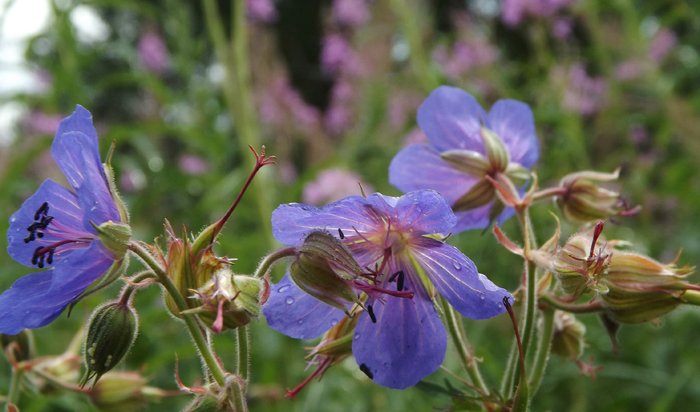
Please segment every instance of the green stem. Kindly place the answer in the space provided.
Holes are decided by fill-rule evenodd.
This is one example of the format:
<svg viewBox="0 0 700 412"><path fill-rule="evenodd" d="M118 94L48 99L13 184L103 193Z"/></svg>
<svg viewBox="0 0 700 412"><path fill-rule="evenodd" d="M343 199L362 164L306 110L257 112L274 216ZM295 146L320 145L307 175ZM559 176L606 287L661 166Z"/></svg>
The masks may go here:
<svg viewBox="0 0 700 412"><path fill-rule="evenodd" d="M480 373L478 363L471 353L471 349L467 340L462 323L454 309L444 298L441 298L442 307L445 313L445 320L447 324L448 330L457 349L462 364L470 377L473 384L480 389L484 396L489 396L490 392Z"/></svg>
<svg viewBox="0 0 700 412"><path fill-rule="evenodd" d="M418 16L419 4L413 4L408 0L391 0L389 3L394 13L399 20L399 26L402 33L405 37L410 49L410 64L415 72L426 94L430 92L440 85L440 80L434 71L430 70L430 63L429 56L424 49L419 28L420 26Z"/></svg>
<svg viewBox="0 0 700 412"><path fill-rule="evenodd" d="M211 348L202 332L195 315L191 314L181 313L181 315L204 363L207 367L212 376L219 386L223 387L225 383L225 374ZM134 254L140 258L145 265L151 269L173 300L181 312L185 311L189 309L183 297L149 251L137 243L132 242L129 248Z"/></svg>
<svg viewBox="0 0 700 412"><path fill-rule="evenodd" d="M19 399L21 383L21 380L25 372L20 368L13 368L12 378L8 394L6 398L6 411L9 411L9 404L17 405Z"/></svg>
<svg viewBox="0 0 700 412"><path fill-rule="evenodd" d="M226 79L223 83L224 97L226 102L241 144L241 149L244 153L249 145L254 148L261 147L257 117L251 91L251 74L249 64L248 37L245 4L243 0L234 0L231 21L233 29L232 40L230 44L227 40L215 0L204 0L204 7L206 23L212 40L217 58L226 69ZM260 173L253 183L253 188L264 233L269 234L268 239L271 245L274 244L270 218L271 210L268 196L275 192L272 180L264 173ZM244 157L249 167L254 166L250 157Z"/></svg>
<svg viewBox="0 0 700 412"><path fill-rule="evenodd" d="M537 354L533 365L529 381L530 381L530 391L531 397L535 395L541 383L550 353L554 322L554 310L543 310L543 325L537 350Z"/></svg>
<svg viewBox="0 0 700 412"><path fill-rule="evenodd" d="M286 257L290 257L295 255L296 251L296 247L287 247L272 252L265 257L258 266L253 275L255 277L260 278L264 276L271 267L279 260Z"/></svg>
<svg viewBox="0 0 700 412"><path fill-rule="evenodd" d="M597 301L587 304L572 304L563 302L548 294L544 294L538 298L541 303L548 305L556 309L571 313L582 314L598 312L602 311L604 308L601 302Z"/></svg>
<svg viewBox="0 0 700 412"><path fill-rule="evenodd" d="M236 333L238 354L238 358L236 374L243 380L247 382L249 377L250 361L250 335L248 326L244 326L236 329Z"/></svg>

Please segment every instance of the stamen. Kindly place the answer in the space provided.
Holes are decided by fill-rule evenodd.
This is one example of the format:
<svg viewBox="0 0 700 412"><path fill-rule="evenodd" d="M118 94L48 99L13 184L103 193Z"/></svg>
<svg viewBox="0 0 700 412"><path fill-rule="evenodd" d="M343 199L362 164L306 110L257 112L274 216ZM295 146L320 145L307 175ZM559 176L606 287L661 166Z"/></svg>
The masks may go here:
<svg viewBox="0 0 700 412"><path fill-rule="evenodd" d="M374 314L372 305L368 305L370 304L366 305L367 309L367 311L372 321L372 323L377 323L377 320L375 314Z"/></svg>
<svg viewBox="0 0 700 412"><path fill-rule="evenodd" d="M338 231L340 239L342 240L346 237L345 236L341 229L339 228L338 227Z"/></svg>
<svg viewBox="0 0 700 412"><path fill-rule="evenodd" d="M40 268L44 268L44 261L48 264L52 264L53 260L53 256L57 248L65 244L76 243L89 243L89 241L81 240L64 240L44 247L40 246L36 248L33 254L31 261L32 265L36 265Z"/></svg>
<svg viewBox="0 0 700 412"><path fill-rule="evenodd" d="M34 216L34 220L39 220L42 215L46 216L48 214L49 208L48 202L44 202L36 212Z"/></svg>
<svg viewBox="0 0 700 412"><path fill-rule="evenodd" d="M398 291L402 291L404 286L404 272L400 270L397 283L397 289Z"/></svg>
<svg viewBox="0 0 700 412"><path fill-rule="evenodd" d="M373 379L373 375L369 368L366 364L362 363L359 367L360 370L364 373L371 379Z"/></svg>

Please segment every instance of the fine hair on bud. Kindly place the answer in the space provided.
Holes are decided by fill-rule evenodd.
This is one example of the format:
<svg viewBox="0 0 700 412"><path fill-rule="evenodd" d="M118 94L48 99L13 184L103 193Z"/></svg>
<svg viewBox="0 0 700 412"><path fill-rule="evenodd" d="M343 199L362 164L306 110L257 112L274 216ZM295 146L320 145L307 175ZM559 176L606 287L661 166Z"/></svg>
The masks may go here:
<svg viewBox="0 0 700 412"><path fill-rule="evenodd" d="M128 352L136 339L138 328L138 317L131 304L129 295L119 300L107 302L95 309L88 323L84 347L84 360L86 372L79 384L81 388L94 378L92 385L93 389L102 375L114 368Z"/></svg>

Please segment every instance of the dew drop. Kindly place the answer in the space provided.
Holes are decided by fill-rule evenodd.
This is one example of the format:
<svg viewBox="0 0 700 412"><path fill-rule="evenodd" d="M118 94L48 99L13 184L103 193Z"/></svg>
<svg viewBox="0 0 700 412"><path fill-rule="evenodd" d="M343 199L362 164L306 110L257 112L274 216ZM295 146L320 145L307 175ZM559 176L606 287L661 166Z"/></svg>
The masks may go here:
<svg viewBox="0 0 700 412"><path fill-rule="evenodd" d="M303 321L301 318L298 322L298 324L302 324L303 322Z"/></svg>
<svg viewBox="0 0 700 412"><path fill-rule="evenodd" d="M462 269L461 268L461 265L457 260L453 260L452 263L454 268L458 270Z"/></svg>
<svg viewBox="0 0 700 412"><path fill-rule="evenodd" d="M10 219L10 223L14 223L16 221L16 217L12 216Z"/></svg>
<svg viewBox="0 0 700 412"><path fill-rule="evenodd" d="M359 339L361 335L358 333L356 335L355 333L354 339L357 340Z"/></svg>
<svg viewBox="0 0 700 412"><path fill-rule="evenodd" d="M286 303L290 305L294 303L294 298L293 298L290 296L288 296L285 300Z"/></svg>
<svg viewBox="0 0 700 412"><path fill-rule="evenodd" d="M482 295L480 295L480 299L483 300L485 299L485 297L482 293Z"/></svg>
<svg viewBox="0 0 700 412"><path fill-rule="evenodd" d="M289 288L289 285L285 285L285 286L280 287L278 290L279 293L282 293Z"/></svg>
<svg viewBox="0 0 700 412"><path fill-rule="evenodd" d="M498 306L498 308L502 308L502 304L499 303Z"/></svg>
<svg viewBox="0 0 700 412"><path fill-rule="evenodd" d="M338 321L337 319L332 319L331 324L333 326L337 325Z"/></svg>
<svg viewBox="0 0 700 412"><path fill-rule="evenodd" d="M12 243L14 239L12 236L9 236L8 239L8 243Z"/></svg>

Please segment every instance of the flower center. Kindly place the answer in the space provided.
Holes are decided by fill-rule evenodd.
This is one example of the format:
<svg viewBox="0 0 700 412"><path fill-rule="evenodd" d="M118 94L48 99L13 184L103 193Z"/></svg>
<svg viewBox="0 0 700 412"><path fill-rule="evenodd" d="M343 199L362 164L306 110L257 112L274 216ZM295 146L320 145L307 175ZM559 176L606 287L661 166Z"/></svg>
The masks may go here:
<svg viewBox="0 0 700 412"><path fill-rule="evenodd" d="M29 234L24 240L24 243L30 243L38 238L40 239L44 237L49 225L54 221L54 217L48 215L49 211L49 206L48 202L44 202L35 213L34 218L35 222L26 228ZM54 254L59 246L76 243L88 243L90 239L67 239L45 246L39 246L35 249L30 263L42 269L46 264L52 264Z"/></svg>

